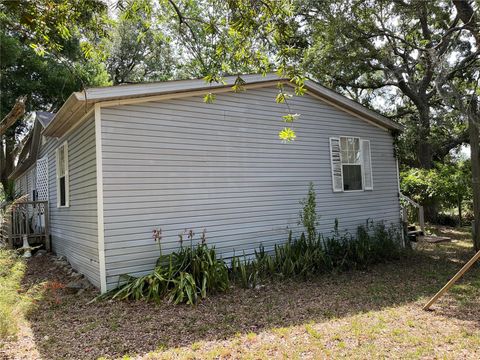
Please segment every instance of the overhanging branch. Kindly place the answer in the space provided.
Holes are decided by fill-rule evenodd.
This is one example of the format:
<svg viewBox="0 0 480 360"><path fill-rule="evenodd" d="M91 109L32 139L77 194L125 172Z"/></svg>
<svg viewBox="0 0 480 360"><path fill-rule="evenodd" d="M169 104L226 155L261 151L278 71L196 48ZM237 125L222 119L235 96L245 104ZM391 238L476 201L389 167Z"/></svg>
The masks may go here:
<svg viewBox="0 0 480 360"><path fill-rule="evenodd" d="M3 119L0 124L0 136L2 136L6 131L9 128L20 118L24 115L25 111L25 105L26 97L22 96L18 98L17 99L14 105L10 111Z"/></svg>

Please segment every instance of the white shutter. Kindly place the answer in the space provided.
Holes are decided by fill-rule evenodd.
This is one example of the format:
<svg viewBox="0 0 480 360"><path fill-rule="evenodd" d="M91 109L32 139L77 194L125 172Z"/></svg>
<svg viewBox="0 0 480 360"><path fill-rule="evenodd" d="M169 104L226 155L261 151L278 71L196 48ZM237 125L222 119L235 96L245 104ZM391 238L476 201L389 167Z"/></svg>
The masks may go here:
<svg viewBox="0 0 480 360"><path fill-rule="evenodd" d="M371 162L371 158L370 141L368 140L361 140L361 148L363 168L364 186L364 190L373 190L373 175Z"/></svg>
<svg viewBox="0 0 480 360"><path fill-rule="evenodd" d="M331 167L332 177L332 184L334 192L343 192L343 179L341 158L341 154L340 139L338 138L330 138Z"/></svg>
<svg viewBox="0 0 480 360"><path fill-rule="evenodd" d="M60 162L59 155L60 150L58 147L55 151L55 161L56 167L55 165L56 178L55 176L56 182L56 191L57 207L60 207L60 183L59 176L60 172L59 167Z"/></svg>
<svg viewBox="0 0 480 360"><path fill-rule="evenodd" d="M57 207L69 207L69 175L68 152L68 143L65 141L61 146L56 149L56 175L57 197ZM61 177L65 177L65 205L61 205L60 182Z"/></svg>
<svg viewBox="0 0 480 360"><path fill-rule="evenodd" d="M68 144L66 141L64 144L64 156L65 176L65 197L66 201L65 206L68 207L70 206L69 201L69 165Z"/></svg>

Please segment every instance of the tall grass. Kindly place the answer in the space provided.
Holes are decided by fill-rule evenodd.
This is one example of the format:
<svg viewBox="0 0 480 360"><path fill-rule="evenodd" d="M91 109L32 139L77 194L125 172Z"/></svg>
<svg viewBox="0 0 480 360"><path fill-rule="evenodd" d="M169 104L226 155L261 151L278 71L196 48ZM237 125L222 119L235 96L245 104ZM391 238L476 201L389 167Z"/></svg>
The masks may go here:
<svg viewBox="0 0 480 360"><path fill-rule="evenodd" d="M18 329L19 323L32 303L31 299L27 296L21 294L20 290L21 284L26 268L25 262L12 251L0 248L0 337L3 338L16 335Z"/></svg>

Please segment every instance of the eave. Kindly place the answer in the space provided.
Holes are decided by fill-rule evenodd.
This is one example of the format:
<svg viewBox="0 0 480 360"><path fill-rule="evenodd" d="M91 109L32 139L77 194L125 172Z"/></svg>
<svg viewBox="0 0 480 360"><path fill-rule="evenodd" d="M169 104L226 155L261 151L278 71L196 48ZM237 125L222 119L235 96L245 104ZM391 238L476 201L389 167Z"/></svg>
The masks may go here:
<svg viewBox="0 0 480 360"><path fill-rule="evenodd" d="M172 81L93 88L71 94L49 125L43 130L43 135L60 138L71 129L78 121L92 110L95 104L99 103L103 106L107 106L154 101L190 96L200 95L209 92L215 93L231 91L237 76L225 77L225 82L218 84L209 84L201 79ZM308 92L338 108L358 117L375 124L387 130L402 131L403 127L391 120L363 106L356 102L318 84L311 80L306 80L305 85ZM271 86L279 83L283 83L290 86L295 86L287 79L279 77L272 73L264 76L258 74L254 75L241 75L242 79L246 82L245 89Z"/></svg>

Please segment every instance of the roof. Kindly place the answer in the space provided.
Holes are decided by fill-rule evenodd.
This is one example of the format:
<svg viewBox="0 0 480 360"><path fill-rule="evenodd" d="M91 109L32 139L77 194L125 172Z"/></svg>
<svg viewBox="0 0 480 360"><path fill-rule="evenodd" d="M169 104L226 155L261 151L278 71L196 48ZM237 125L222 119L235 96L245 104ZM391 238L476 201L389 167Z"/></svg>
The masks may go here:
<svg viewBox="0 0 480 360"><path fill-rule="evenodd" d="M59 137L63 135L83 116L91 111L96 103L100 103L108 101L119 101L129 99L135 99L149 101L154 101L151 97L163 95L172 97L188 94L206 92L213 92L223 90L229 90L235 83L237 76L224 77L224 83L207 83L202 79L170 81L91 88L86 89L80 92L73 92L43 132L44 135ZM350 99L311 80L306 80L305 85L307 91L357 116L372 122L386 129L401 131L403 127L390 119L375 112ZM280 77L272 72L264 76L259 74L240 76L246 83L245 87L254 86L260 87L274 85L280 82L294 86L288 79Z"/></svg>
<svg viewBox="0 0 480 360"><path fill-rule="evenodd" d="M9 179L15 179L21 175L37 160L37 156L41 142L41 138L42 130L44 130L53 119L55 115L54 113L39 111L35 112L35 119L34 124L28 135L28 137L19 155L18 161L13 171L9 176Z"/></svg>
<svg viewBox="0 0 480 360"><path fill-rule="evenodd" d="M45 128L46 128L53 119L55 115L54 113L41 111L37 111L36 114L36 120L38 120L44 129Z"/></svg>

